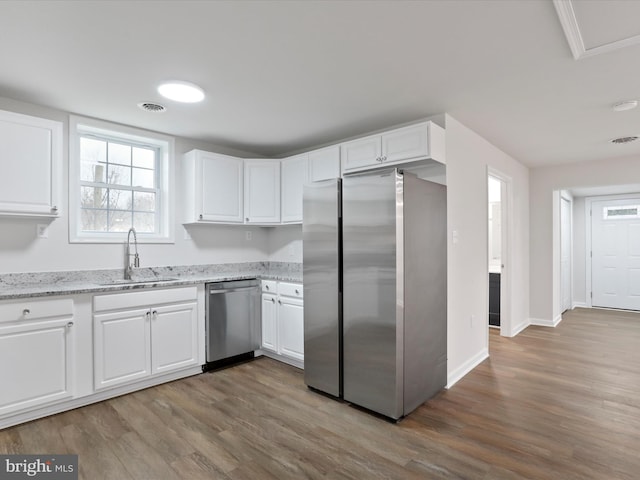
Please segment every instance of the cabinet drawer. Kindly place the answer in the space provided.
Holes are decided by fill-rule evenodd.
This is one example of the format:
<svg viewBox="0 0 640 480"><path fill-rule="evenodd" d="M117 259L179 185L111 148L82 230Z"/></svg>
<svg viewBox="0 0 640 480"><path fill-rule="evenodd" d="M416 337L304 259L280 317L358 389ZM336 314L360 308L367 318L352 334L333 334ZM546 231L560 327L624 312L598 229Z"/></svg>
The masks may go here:
<svg viewBox="0 0 640 480"><path fill-rule="evenodd" d="M266 280L262 280L262 291L266 293L270 293L275 294L277 293L277 282L275 281Z"/></svg>
<svg viewBox="0 0 640 480"><path fill-rule="evenodd" d="M197 286L166 289L149 289L141 291L130 292L106 295L98 295L94 297L94 312L102 311L150 306L161 304L166 304L187 301L192 301L197 299Z"/></svg>
<svg viewBox="0 0 640 480"><path fill-rule="evenodd" d="M0 304L0 323L23 321L70 316L73 316L73 300L69 298L59 298L57 299L52 299L36 300L28 299Z"/></svg>
<svg viewBox="0 0 640 480"><path fill-rule="evenodd" d="M283 296L287 296L297 298L303 298L303 288L301 284L290 283L280 282L278 286L278 293Z"/></svg>

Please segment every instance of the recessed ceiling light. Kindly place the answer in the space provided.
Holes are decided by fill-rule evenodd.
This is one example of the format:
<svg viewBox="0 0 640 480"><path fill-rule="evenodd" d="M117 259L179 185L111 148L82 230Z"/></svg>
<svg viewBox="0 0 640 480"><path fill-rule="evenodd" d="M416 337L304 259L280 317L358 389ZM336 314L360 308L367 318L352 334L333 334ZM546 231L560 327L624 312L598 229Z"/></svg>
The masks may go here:
<svg viewBox="0 0 640 480"><path fill-rule="evenodd" d="M205 95L202 89L196 85L188 82L178 81L172 81L161 84L158 88L158 92L164 97L174 101L186 103L194 103L202 101Z"/></svg>
<svg viewBox="0 0 640 480"><path fill-rule="evenodd" d="M635 141L640 137L636 136L628 136L626 137L622 137L616 138L611 140L611 143L618 144L624 144L629 143Z"/></svg>
<svg viewBox="0 0 640 480"><path fill-rule="evenodd" d="M636 100L627 100L629 101L625 101L617 103L612 106L612 109L617 112L625 111L633 109L637 107L638 105L638 101Z"/></svg>

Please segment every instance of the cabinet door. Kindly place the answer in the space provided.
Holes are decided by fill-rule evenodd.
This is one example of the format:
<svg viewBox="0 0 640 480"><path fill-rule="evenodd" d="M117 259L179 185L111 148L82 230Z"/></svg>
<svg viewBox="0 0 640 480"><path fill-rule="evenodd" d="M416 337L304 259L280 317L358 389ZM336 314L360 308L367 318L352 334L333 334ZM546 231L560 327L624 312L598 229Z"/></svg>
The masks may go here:
<svg viewBox="0 0 640 480"><path fill-rule="evenodd" d="M280 160L245 160L245 222L261 224L276 223L280 223Z"/></svg>
<svg viewBox="0 0 640 480"><path fill-rule="evenodd" d="M202 192L200 210L197 220L222 222L243 223L243 160L237 158L204 152L198 152L200 165L201 165L199 178L194 178Z"/></svg>
<svg viewBox="0 0 640 480"><path fill-rule="evenodd" d="M0 163L3 169L0 179L0 214L19 215L54 216L58 214L59 205L57 196L59 188L62 156L62 123L9 112L0 111Z"/></svg>
<svg viewBox="0 0 640 480"><path fill-rule="evenodd" d="M386 133L382 135L382 155L383 163L392 162L401 162L414 160L428 157L429 153L428 148L428 133L426 124L424 124L402 128Z"/></svg>
<svg viewBox="0 0 640 480"><path fill-rule="evenodd" d="M352 170L356 170L362 167L375 165L379 164L381 155L381 139L379 135L371 136L341 144L341 156L343 171L347 172Z"/></svg>
<svg viewBox="0 0 640 480"><path fill-rule="evenodd" d="M309 181L311 182L337 178L340 178L340 147L336 145L333 146L314 151L308 153L308 161Z"/></svg>
<svg viewBox="0 0 640 480"><path fill-rule="evenodd" d="M151 342L152 374L158 374L198 364L197 318L197 302L161 307L151 309Z"/></svg>
<svg viewBox="0 0 640 480"><path fill-rule="evenodd" d="M149 309L137 309L123 312L94 315L94 385L96 390L117 385L146 377L151 374L150 335L150 319L151 315Z"/></svg>
<svg viewBox="0 0 640 480"><path fill-rule="evenodd" d="M262 338L261 345L263 349L277 352L277 335L276 320L277 316L276 299L276 295L266 294L262 294Z"/></svg>
<svg viewBox="0 0 640 480"><path fill-rule="evenodd" d="M74 330L70 318L29 324L0 327L0 400L0 415L37 406L72 397L73 393L73 354Z"/></svg>
<svg viewBox="0 0 640 480"><path fill-rule="evenodd" d="M302 201L303 187L307 180L308 164L307 160L308 156L306 153L282 160L281 165L281 222L288 223L302 222Z"/></svg>
<svg viewBox="0 0 640 480"><path fill-rule="evenodd" d="M302 300L285 297L281 297L278 301L278 326L279 354L298 360L304 361L304 313Z"/></svg>

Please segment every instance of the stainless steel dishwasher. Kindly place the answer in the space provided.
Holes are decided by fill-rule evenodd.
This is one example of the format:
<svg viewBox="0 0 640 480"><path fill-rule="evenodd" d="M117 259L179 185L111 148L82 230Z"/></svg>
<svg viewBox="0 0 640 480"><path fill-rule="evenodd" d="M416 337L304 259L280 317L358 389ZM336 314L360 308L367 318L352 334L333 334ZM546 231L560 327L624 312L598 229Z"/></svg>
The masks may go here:
<svg viewBox="0 0 640 480"><path fill-rule="evenodd" d="M254 350L260 349L261 340L260 281L255 279L250 280L228 281L206 284L206 360L208 364L225 360L242 355L246 357L253 357Z"/></svg>

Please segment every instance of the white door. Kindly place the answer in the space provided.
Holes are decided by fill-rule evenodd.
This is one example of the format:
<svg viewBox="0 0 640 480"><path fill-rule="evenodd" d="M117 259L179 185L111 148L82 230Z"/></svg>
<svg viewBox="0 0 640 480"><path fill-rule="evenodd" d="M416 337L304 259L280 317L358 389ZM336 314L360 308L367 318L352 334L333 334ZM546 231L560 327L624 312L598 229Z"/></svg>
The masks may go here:
<svg viewBox="0 0 640 480"><path fill-rule="evenodd" d="M150 320L151 314L149 309L137 309L117 313L99 314L94 316L94 381L96 390L144 378L151 374L150 334Z"/></svg>
<svg viewBox="0 0 640 480"><path fill-rule="evenodd" d="M308 158L308 154L302 154L282 160L281 167L281 221L285 223L302 222L303 192L303 186L307 182Z"/></svg>
<svg viewBox="0 0 640 480"><path fill-rule="evenodd" d="M309 152L308 157L308 169L309 177L308 181L312 182L317 181L336 178L340 178L340 147L337 145Z"/></svg>
<svg viewBox="0 0 640 480"><path fill-rule="evenodd" d="M237 158L205 152L198 152L201 164L201 178L195 179L202 191L201 220L227 222L243 223L244 218L243 195L243 160Z"/></svg>
<svg viewBox="0 0 640 480"><path fill-rule="evenodd" d="M245 222L263 224L280 222L280 160L245 160Z"/></svg>
<svg viewBox="0 0 640 480"><path fill-rule="evenodd" d="M268 350L273 352L277 352L277 339L276 320L277 316L276 301L276 296L269 294L262 294L262 339L261 344L263 349Z"/></svg>
<svg viewBox="0 0 640 480"><path fill-rule="evenodd" d="M571 290L571 233L572 205L571 201L561 196L560 223L561 221L560 238L561 246L560 250L561 272L561 308L562 312L570 310L572 301Z"/></svg>
<svg viewBox="0 0 640 480"><path fill-rule="evenodd" d="M197 319L197 302L191 303L151 308L151 334L152 374L162 373L198 364Z"/></svg>
<svg viewBox="0 0 640 480"><path fill-rule="evenodd" d="M302 361L304 360L304 317L303 300L282 297L278 301L278 327L279 353L288 357Z"/></svg>
<svg viewBox="0 0 640 480"><path fill-rule="evenodd" d="M625 199L593 202L591 211L592 245L592 306L636 310L640 310L640 197Z"/></svg>

